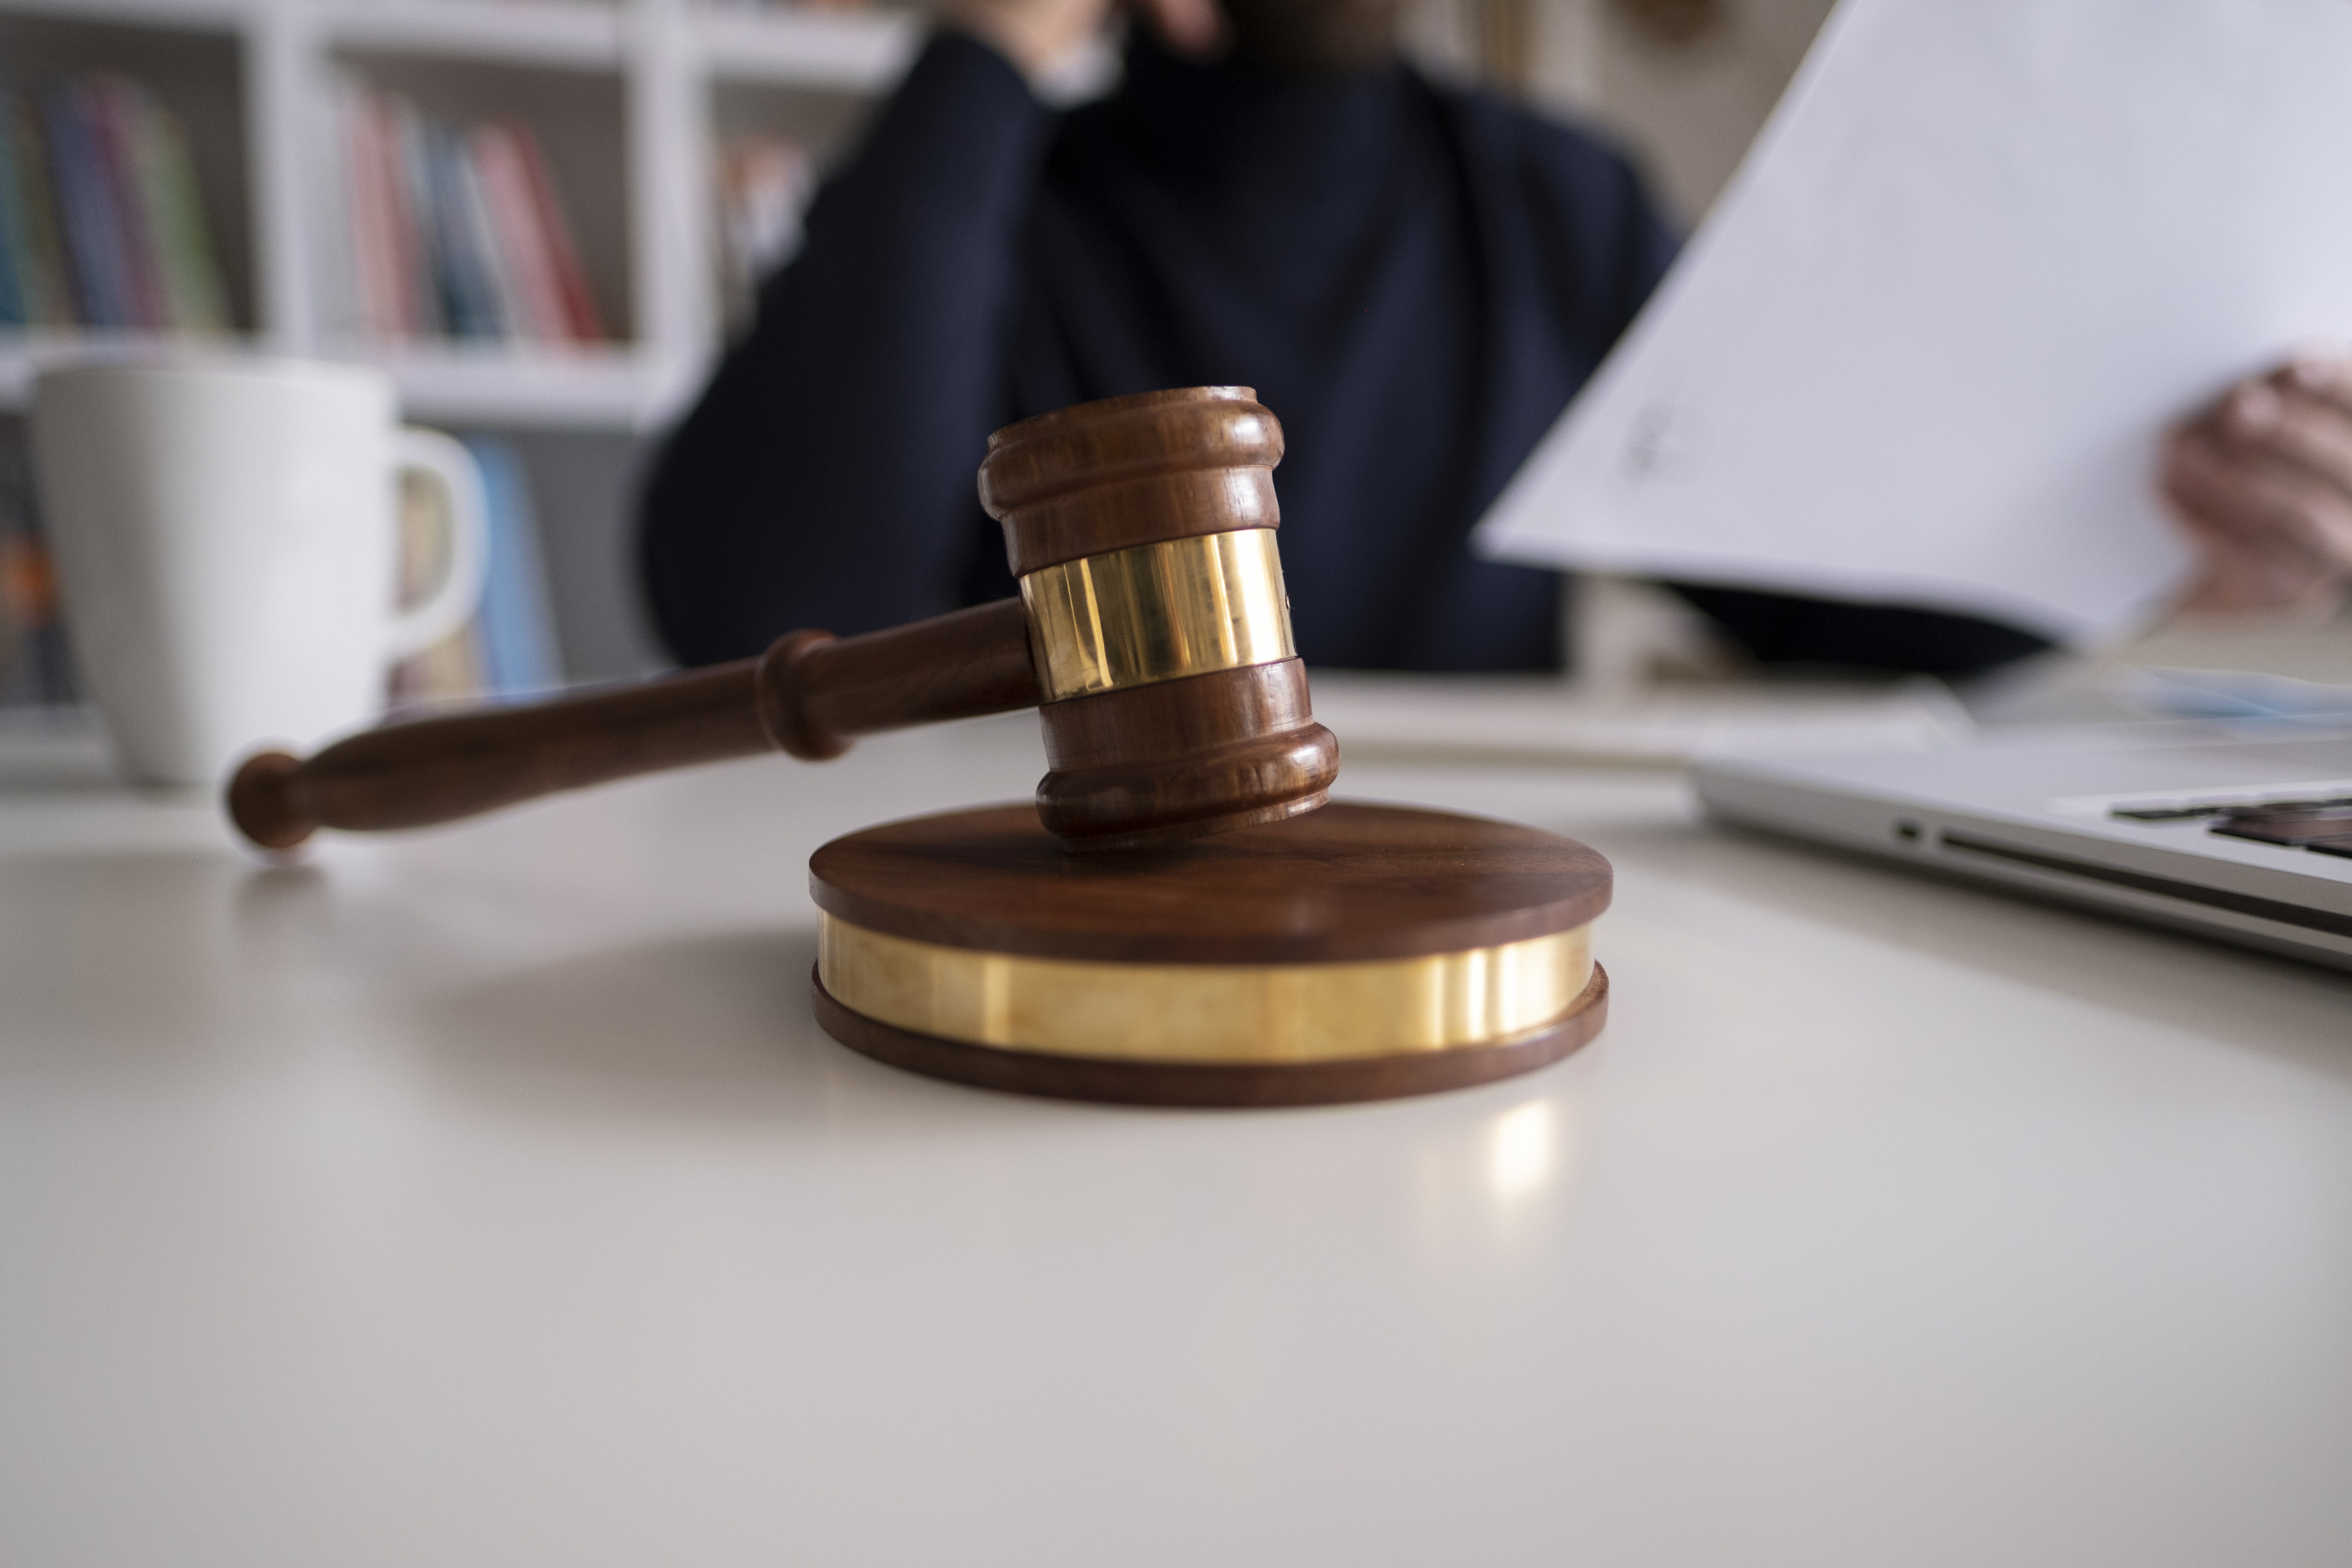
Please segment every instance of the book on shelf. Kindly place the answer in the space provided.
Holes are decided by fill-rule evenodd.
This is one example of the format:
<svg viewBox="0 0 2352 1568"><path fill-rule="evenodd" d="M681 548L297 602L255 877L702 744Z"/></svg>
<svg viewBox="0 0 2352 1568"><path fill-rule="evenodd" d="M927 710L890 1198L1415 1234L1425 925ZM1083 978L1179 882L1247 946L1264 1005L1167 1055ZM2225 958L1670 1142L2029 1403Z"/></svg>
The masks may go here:
<svg viewBox="0 0 2352 1568"><path fill-rule="evenodd" d="M500 289L499 261L474 166L458 134L444 124L425 125L424 149L430 235L448 325L456 336L479 339L530 338L528 320L516 318L510 289Z"/></svg>
<svg viewBox="0 0 2352 1568"><path fill-rule="evenodd" d="M94 72L59 81L38 92L0 82L0 326L62 330L84 327L167 332L220 332L230 326L227 302L184 132L174 116L145 85L118 73Z"/></svg>
<svg viewBox="0 0 2352 1568"><path fill-rule="evenodd" d="M765 132L731 137L721 143L715 161L718 283L725 334L731 340L748 331L756 314L758 290L762 280L798 251L803 233L803 216L814 190L814 163L806 147L794 138Z"/></svg>
<svg viewBox="0 0 2352 1568"><path fill-rule="evenodd" d="M501 698L522 697L562 685L562 674L544 556L526 467L511 445L495 438L471 437L466 442L482 470L489 530L489 559L483 600L477 616L485 665L485 695Z"/></svg>
<svg viewBox="0 0 2352 1568"><path fill-rule="evenodd" d="M468 437L466 444L482 470L488 530L488 558L483 596L473 618L449 637L394 667L389 700L394 712L486 699L517 698L559 687L562 678L543 557L526 468L511 445L491 437ZM446 570L450 532L445 495L436 482L403 481L401 507L402 589L404 599L422 596Z"/></svg>
<svg viewBox="0 0 2352 1568"><path fill-rule="evenodd" d="M0 707L47 708L68 706L79 701L79 688L66 640L54 566L35 510L27 447L19 436L0 443Z"/></svg>
<svg viewBox="0 0 2352 1568"><path fill-rule="evenodd" d="M54 329L71 328L76 319L47 161L33 100L25 93L0 85L0 323Z"/></svg>
<svg viewBox="0 0 2352 1568"><path fill-rule="evenodd" d="M595 343L607 339L573 236L537 138L523 123L500 120L460 127L429 118L406 98L351 79L341 88L338 119L355 321L364 335L382 342L409 342L440 337L540 344Z"/></svg>

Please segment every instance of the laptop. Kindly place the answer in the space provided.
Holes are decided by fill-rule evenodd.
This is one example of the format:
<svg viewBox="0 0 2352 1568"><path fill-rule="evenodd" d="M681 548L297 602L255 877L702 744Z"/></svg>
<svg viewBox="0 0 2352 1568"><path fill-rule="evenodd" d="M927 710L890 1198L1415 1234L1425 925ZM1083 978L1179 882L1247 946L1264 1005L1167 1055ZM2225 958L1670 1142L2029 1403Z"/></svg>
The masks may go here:
<svg viewBox="0 0 2352 1568"><path fill-rule="evenodd" d="M1698 795L1713 817L2310 960L2352 968L2352 730L2292 725L2172 722L2009 732L1948 750L1845 755L1714 757L1695 765Z"/></svg>

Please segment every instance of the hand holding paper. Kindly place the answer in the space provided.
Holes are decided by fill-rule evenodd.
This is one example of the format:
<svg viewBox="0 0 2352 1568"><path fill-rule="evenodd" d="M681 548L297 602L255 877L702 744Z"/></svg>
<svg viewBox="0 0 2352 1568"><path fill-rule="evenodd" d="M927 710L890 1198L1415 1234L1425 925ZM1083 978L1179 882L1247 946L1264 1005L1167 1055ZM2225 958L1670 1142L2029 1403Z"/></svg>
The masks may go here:
<svg viewBox="0 0 2352 1568"><path fill-rule="evenodd" d="M2281 608L2327 607L2341 598L2352 570L2352 357L2308 357L2236 388L2202 416L2175 431L2166 447L2164 493L2206 557L2203 574L2185 605L2189 609L2225 613Z"/></svg>
<svg viewBox="0 0 2352 1568"><path fill-rule="evenodd" d="M1731 187L1642 318L1481 525L1480 547L1504 558L1960 610L2079 643L2117 635L2168 603L2191 574L2193 552L2157 491L2163 434L2314 337L2352 340L2352 209L2343 173L2352 124L2352 5L2297 0L1846 0ZM2242 462L2230 518L2275 544L2284 523L2253 521ZM2211 497L2191 518L2210 533L2224 514ZM2352 541L2303 525L2305 541Z"/></svg>

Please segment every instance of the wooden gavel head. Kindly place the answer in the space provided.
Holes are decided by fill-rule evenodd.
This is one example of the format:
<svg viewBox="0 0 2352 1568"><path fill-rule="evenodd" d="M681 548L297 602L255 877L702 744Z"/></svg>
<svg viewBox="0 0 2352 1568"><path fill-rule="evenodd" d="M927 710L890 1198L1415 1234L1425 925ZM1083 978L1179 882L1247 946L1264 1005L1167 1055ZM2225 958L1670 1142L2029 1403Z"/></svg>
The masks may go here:
<svg viewBox="0 0 2352 1568"><path fill-rule="evenodd" d="M1108 847L1162 842L1283 818L1321 806L1338 771L1338 744L1328 730L1312 721L1305 668L1295 650L1275 533L1280 517L1270 472L1284 453L1281 426L1247 388L1203 386L1082 404L997 431L979 476L982 503L1003 527L1009 563L1021 588L1050 770L1036 794L1043 825L1074 846Z"/></svg>

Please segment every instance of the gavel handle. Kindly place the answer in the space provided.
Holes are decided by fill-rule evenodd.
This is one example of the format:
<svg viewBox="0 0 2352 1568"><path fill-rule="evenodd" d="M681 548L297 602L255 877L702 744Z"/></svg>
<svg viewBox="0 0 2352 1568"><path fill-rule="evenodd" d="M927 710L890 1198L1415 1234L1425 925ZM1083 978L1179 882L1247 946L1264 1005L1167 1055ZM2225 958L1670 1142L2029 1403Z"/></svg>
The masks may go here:
<svg viewBox="0 0 2352 1568"><path fill-rule="evenodd" d="M280 751L258 753L241 766L226 789L229 816L242 833L264 848L291 849L320 826L365 830L409 827L454 820L545 795L666 769L781 749L808 761L838 756L855 735L1035 706L1042 698L1030 659L1027 616L1019 599L1008 599L887 630L840 639L814 629L790 633L757 658L538 702L386 724L347 738L302 761Z"/></svg>

